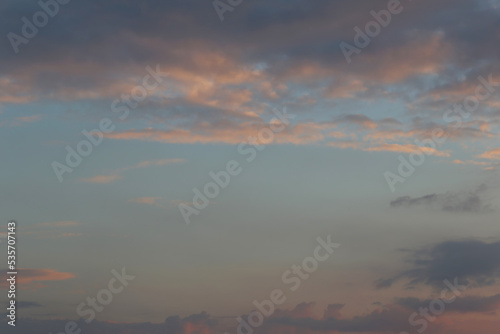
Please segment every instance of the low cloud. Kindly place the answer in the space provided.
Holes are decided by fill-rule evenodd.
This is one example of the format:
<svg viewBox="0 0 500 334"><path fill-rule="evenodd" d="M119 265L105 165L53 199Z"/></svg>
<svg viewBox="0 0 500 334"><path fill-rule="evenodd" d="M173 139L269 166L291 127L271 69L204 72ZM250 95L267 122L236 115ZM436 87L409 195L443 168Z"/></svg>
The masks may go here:
<svg viewBox="0 0 500 334"><path fill-rule="evenodd" d="M266 319L262 325L253 329L256 334L283 334L287 333L308 334L315 332L358 333L399 333L403 330L410 330L410 325L408 321L409 314L421 305L430 302L413 298L400 298L394 303L386 305L379 303L376 310L347 318L343 318L340 312L345 304L330 304L324 311L323 317L318 318L313 311L314 303L301 303L291 310L277 309L271 317ZM238 332L236 317L214 317L205 312L194 314L182 318L178 316L168 316L163 323L114 323L97 321L87 324L82 320L75 321L79 327L89 334L98 334L102 333L115 334L187 334L198 333L209 334L232 333ZM447 305L447 309L452 313L479 313L490 314L497 309L499 305L500 295L488 297L465 297L457 300L452 304ZM19 322L18 329L21 333L56 332L65 326L67 320L62 319L48 320L24 319ZM441 333L452 328L448 323L433 322L433 328L428 330L430 334ZM247 319L247 315L241 315L241 319Z"/></svg>

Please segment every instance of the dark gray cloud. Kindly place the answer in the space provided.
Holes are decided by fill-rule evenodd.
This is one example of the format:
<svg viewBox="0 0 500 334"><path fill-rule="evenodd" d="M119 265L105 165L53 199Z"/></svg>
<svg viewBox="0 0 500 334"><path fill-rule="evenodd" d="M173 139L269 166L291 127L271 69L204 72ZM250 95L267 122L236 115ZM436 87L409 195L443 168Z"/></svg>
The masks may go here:
<svg viewBox="0 0 500 334"><path fill-rule="evenodd" d="M449 212L472 212L476 213L483 212L488 212L492 210L490 204L486 203L485 194L487 187L485 184L481 184L476 190L468 192L451 192L438 194L436 193L414 198L407 196L400 197L395 200L390 202L391 207L402 207L423 206L441 209L441 210Z"/></svg>
<svg viewBox="0 0 500 334"><path fill-rule="evenodd" d="M395 281L395 279L380 279L375 282L375 286L377 289L381 289L391 287L392 285Z"/></svg>
<svg viewBox="0 0 500 334"><path fill-rule="evenodd" d="M340 318L341 316L341 310L344 308L345 304L329 304L324 312L323 317L323 319L334 318Z"/></svg>
<svg viewBox="0 0 500 334"><path fill-rule="evenodd" d="M489 243L475 240L467 240L465 241L449 241L436 245L429 249L425 249L414 251L408 260L411 264L413 268L409 270L401 272L393 277L379 280L375 284L377 288L388 288L395 282L402 279L409 280L409 286L413 286L417 284L426 284L440 288L444 286L444 280L452 281L456 278L461 284L477 286L483 286L496 284L496 278L500 277L500 242Z"/></svg>
<svg viewBox="0 0 500 334"><path fill-rule="evenodd" d="M192 331L197 332L210 332L214 331L217 320L211 317L207 313L203 313L191 315L185 318L175 317L169 317L162 323L127 323L119 324L115 323L101 322L96 320L88 324L83 320L76 320L78 328L82 330L82 333L95 334L142 334L146 333L151 334L180 334ZM17 319L15 332L21 334L44 333L55 333L64 332L66 324L71 320L66 319L54 320L39 320L27 318ZM0 323L0 329L3 326L8 327L5 323ZM7 329L6 333L11 333Z"/></svg>
<svg viewBox="0 0 500 334"><path fill-rule="evenodd" d="M404 330L410 330L408 319L409 314L407 310L403 308L392 306L385 306L387 307L369 313L351 318L342 318L342 319L331 317L322 319L285 317L275 318L271 318L263 329L263 333L273 333L273 330L281 327L288 328L293 332L303 332L315 331L319 332L334 331L349 333L353 332L360 333L377 333L381 332L388 333L398 333ZM433 328L434 331L441 327L438 325Z"/></svg>
<svg viewBox="0 0 500 334"><path fill-rule="evenodd" d="M399 298L394 304L384 305L379 302L373 304L379 306L377 310L350 318L343 317L341 311L345 304L331 304L326 308L322 319L315 318L311 313L314 303L301 303L291 310L277 310L271 317L266 319L263 325L255 329L255 333L268 334L290 330L295 333L308 333L312 331L322 332L327 331L336 331L344 333L377 333L381 332L398 333L404 330L412 331L408 319L409 315L421 306L428 306L431 300L421 300L414 298ZM216 333L236 333L237 322L234 316L227 319L211 316L205 312L182 318L178 316L170 316L162 323L128 323L124 324L95 321L87 325L83 320L76 321L78 328L89 334L141 334L145 333L152 334ZM454 303L447 305L446 311L464 313L478 313L491 314L497 310L500 305L500 295L487 297L471 296L457 299ZM23 318L18 320L16 332L21 334L58 332L63 330L68 320L61 319L55 320L40 320ZM444 328L442 324L433 323L433 327L428 329L429 334L439 333ZM242 315L243 320L248 316ZM1 327L5 323L0 323Z"/></svg>
<svg viewBox="0 0 500 334"><path fill-rule="evenodd" d="M344 332L367 332L396 331L408 328L407 313L403 309L389 308L349 319L337 319L333 317L320 320L309 317L296 318L289 316L269 318L264 325L257 329L256 333L272 333L276 327L294 327L299 333L304 330L324 331L329 330L338 330ZM237 321L232 321L227 325L217 324L217 320L204 313L183 318L177 317L168 317L164 323L136 323L120 324L94 321L90 324L86 324L83 320L76 321L79 328L84 332L90 334L141 334L145 333L152 334L212 333L221 333L225 332L236 333ZM21 334L42 333L57 333L64 331L64 327L69 320L39 320L23 318L18 320L16 327L16 332ZM338 312L341 306L333 305L328 310Z"/></svg>

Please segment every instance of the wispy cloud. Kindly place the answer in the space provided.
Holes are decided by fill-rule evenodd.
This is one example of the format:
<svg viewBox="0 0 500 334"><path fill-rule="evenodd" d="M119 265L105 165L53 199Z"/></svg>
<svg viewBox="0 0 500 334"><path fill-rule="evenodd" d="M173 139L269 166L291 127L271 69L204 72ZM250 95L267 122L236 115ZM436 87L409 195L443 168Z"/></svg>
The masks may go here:
<svg viewBox="0 0 500 334"><path fill-rule="evenodd" d="M87 178L80 179L80 181L85 182L91 183L104 184L111 183L124 177L121 174L129 170L149 167L154 166L161 166L173 164L177 164L185 162L185 159L171 158L173 159L165 159L145 161L139 163L135 165L121 168L117 169L109 174L103 175L99 175Z"/></svg>
<svg viewBox="0 0 500 334"><path fill-rule="evenodd" d="M87 178L82 178L81 181L84 182L102 184L110 183L123 178L121 177L123 176L116 174L111 174L109 175L98 175L93 177Z"/></svg>
<svg viewBox="0 0 500 334"><path fill-rule="evenodd" d="M41 115L31 115L33 116L18 117L14 120L21 122L33 122L37 121L41 119Z"/></svg>
<svg viewBox="0 0 500 334"><path fill-rule="evenodd" d="M80 225L80 223L76 221L56 221L58 222L53 222L41 223L34 226L32 227L71 227Z"/></svg>
<svg viewBox="0 0 500 334"><path fill-rule="evenodd" d="M22 230L23 235L29 236L36 239L51 239L71 237L77 237L82 236L82 233L72 231L68 233L68 229L71 230L76 227L82 224L76 221L56 221L54 222L46 222L28 226L21 226L19 230Z"/></svg>
<svg viewBox="0 0 500 334"><path fill-rule="evenodd" d="M9 125L14 127L22 125L24 123L31 123L39 121L43 118L42 117L41 115L33 115L31 116L27 116L17 117L8 122L7 122L3 125ZM1 99L0 101L1 103Z"/></svg>
<svg viewBox="0 0 500 334"><path fill-rule="evenodd" d="M393 201L390 202L391 207L405 207L422 206L441 209L442 211L453 212L488 212L492 210L490 204L486 202L484 195L488 188L484 183L472 191L460 192L434 193L419 197L402 196Z"/></svg>
<svg viewBox="0 0 500 334"><path fill-rule="evenodd" d="M147 167L154 166L160 166L173 164L184 163L186 159L173 158L171 159L164 159L156 160L144 161L137 164L133 166L127 167L120 169L120 171L125 171L130 169L134 169Z"/></svg>
<svg viewBox="0 0 500 334"><path fill-rule="evenodd" d="M408 144L404 145L398 144L384 144L364 149L364 151L375 152L391 152L406 153L410 154L414 152L418 152L421 151L427 154L437 156L445 157L449 157L451 153L447 152L439 151L435 149L428 147L422 147L415 145Z"/></svg>
<svg viewBox="0 0 500 334"><path fill-rule="evenodd" d="M128 202L135 203L144 204L161 207L165 206L161 202L166 200L162 197L139 197L141 198L136 198L128 200Z"/></svg>
<svg viewBox="0 0 500 334"><path fill-rule="evenodd" d="M22 285L26 285L34 282L49 281L57 281L71 279L77 277L71 273L61 272L57 270L49 269L35 269L17 268L18 275L17 278L17 282ZM0 270L0 277L6 277L8 270ZM0 286L4 286L8 285L6 281L0 282Z"/></svg>

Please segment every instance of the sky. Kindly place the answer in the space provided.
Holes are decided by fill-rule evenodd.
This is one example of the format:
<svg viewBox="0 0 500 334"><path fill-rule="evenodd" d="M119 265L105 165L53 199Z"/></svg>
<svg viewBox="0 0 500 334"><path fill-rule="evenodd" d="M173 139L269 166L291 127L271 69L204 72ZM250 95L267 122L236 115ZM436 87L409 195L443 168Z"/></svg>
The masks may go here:
<svg viewBox="0 0 500 334"><path fill-rule="evenodd" d="M40 0L5 0L0 3L0 213L0 252L1 333L104 334L416 334L497 334L500 326L499 130L500 126L500 2L495 0L308 0ZM8 297L7 235L9 221L16 220L16 298ZM16 301L16 327L10 324L8 305Z"/></svg>

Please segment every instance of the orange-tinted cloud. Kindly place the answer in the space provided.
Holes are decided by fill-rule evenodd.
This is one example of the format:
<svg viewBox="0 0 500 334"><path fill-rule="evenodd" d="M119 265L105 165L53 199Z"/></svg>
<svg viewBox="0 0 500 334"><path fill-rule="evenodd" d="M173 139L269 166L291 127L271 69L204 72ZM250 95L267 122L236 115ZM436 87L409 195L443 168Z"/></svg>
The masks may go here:
<svg viewBox="0 0 500 334"><path fill-rule="evenodd" d="M426 154L437 156L445 157L449 157L451 153L447 152L437 151L438 150L428 147L423 147L415 145L408 144L404 145L396 144L383 144L378 146L362 149L365 151L373 152L377 152L384 151L389 152L408 153L406 154L422 152Z"/></svg>
<svg viewBox="0 0 500 334"><path fill-rule="evenodd" d="M160 166L172 164L182 163L186 161L185 159L180 159L175 158L171 159L163 159L157 160L145 161L141 162L134 166L128 167L126 167L120 170L125 170L138 168L142 168L152 166Z"/></svg>
<svg viewBox="0 0 500 334"><path fill-rule="evenodd" d="M85 182L101 184L104 184L113 182L122 178L122 176L117 174L112 174L110 175L98 175L93 177L80 179L82 180L81 181Z"/></svg>
<svg viewBox="0 0 500 334"><path fill-rule="evenodd" d="M166 165L182 163L187 160L184 159L171 158L173 159L164 159L156 160L144 161L132 166L123 167L116 170L110 174L106 175L98 175L93 177L87 178L82 178L81 181L84 182L103 184L110 183L123 178L122 173L129 170L154 166L162 166Z"/></svg>
<svg viewBox="0 0 500 334"><path fill-rule="evenodd" d="M16 273L18 273L16 282L21 285L27 285L31 283L37 282L48 281L57 281L71 279L77 277L71 273L60 272L56 270L50 269L32 269L18 268ZM7 276L7 270L0 270L0 276L5 277ZM7 285L6 281L2 281L1 286L5 286Z"/></svg>
<svg viewBox="0 0 500 334"><path fill-rule="evenodd" d="M500 160L500 148L496 148L485 152L478 157L480 158L494 160Z"/></svg>
<svg viewBox="0 0 500 334"><path fill-rule="evenodd" d="M260 131L271 126L263 122L244 122L239 124L231 123L215 125L204 124L200 124L191 129L181 129L161 130L150 128L142 130L132 130L107 134L108 138L124 140L142 140L169 143L186 143L190 144L199 143L216 143L237 144L246 142L252 137L256 137ZM324 139L324 135L320 132L325 128L321 124L307 123L303 123L274 134L274 143L308 144L315 143Z"/></svg>
<svg viewBox="0 0 500 334"><path fill-rule="evenodd" d="M159 202L164 200L164 198L162 197L139 197L141 198L136 198L128 200L128 202L143 204L162 207L163 205L160 203Z"/></svg>

